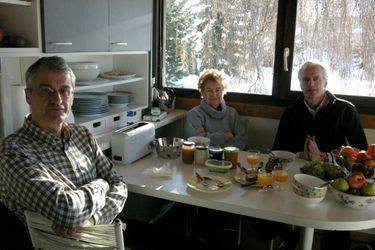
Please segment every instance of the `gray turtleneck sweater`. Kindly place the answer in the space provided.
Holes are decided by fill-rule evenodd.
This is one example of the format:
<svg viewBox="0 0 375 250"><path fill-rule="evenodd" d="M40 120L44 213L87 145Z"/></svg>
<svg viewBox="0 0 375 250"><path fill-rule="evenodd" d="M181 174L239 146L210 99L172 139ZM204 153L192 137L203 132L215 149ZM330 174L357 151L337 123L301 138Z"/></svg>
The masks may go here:
<svg viewBox="0 0 375 250"><path fill-rule="evenodd" d="M187 114L185 126L185 138L193 136L202 136L210 138L210 146L219 146L223 147L228 146L235 146L241 149L244 149L246 145L246 132L242 122L240 120L238 112L233 108L226 105L224 100L220 103L221 109L219 110L215 109L202 100L200 104L189 111ZM232 132L234 136L233 140L227 141L225 139L224 132ZM203 127L205 132L199 133L195 128Z"/></svg>

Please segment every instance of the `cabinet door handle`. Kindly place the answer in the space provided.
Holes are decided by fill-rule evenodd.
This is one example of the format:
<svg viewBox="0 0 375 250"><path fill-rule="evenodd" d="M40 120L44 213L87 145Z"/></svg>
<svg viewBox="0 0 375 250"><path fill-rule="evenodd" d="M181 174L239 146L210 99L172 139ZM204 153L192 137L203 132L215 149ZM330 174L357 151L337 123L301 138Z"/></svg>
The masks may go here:
<svg viewBox="0 0 375 250"><path fill-rule="evenodd" d="M122 46L126 46L129 44L126 42L111 42L111 45Z"/></svg>
<svg viewBox="0 0 375 250"><path fill-rule="evenodd" d="M49 42L50 45L65 46L72 46L72 42L57 41L52 41L54 42Z"/></svg>
<svg viewBox="0 0 375 250"><path fill-rule="evenodd" d="M284 47L284 52L283 56L284 62L284 71L287 72L288 70L288 63L289 49L287 46L285 49Z"/></svg>

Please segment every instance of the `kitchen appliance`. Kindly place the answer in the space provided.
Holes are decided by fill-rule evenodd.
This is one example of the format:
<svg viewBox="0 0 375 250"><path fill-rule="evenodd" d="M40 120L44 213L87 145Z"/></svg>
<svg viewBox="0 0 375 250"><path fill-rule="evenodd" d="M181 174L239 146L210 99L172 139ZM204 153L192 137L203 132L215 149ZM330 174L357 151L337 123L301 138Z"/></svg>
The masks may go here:
<svg viewBox="0 0 375 250"><path fill-rule="evenodd" d="M152 152L154 139L155 139L155 128L152 123L144 122L139 122L127 127L115 130L111 137L112 157L112 161L127 165L139 159Z"/></svg>

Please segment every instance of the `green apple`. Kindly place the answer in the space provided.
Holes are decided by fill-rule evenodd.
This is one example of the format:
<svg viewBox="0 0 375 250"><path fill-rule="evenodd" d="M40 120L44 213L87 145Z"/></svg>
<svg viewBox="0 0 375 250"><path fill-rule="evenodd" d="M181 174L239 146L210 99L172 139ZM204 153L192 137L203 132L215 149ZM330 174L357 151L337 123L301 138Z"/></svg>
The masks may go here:
<svg viewBox="0 0 375 250"><path fill-rule="evenodd" d="M366 185L365 185L360 189L361 195L366 196L375 196L375 183L371 183Z"/></svg>
<svg viewBox="0 0 375 250"><path fill-rule="evenodd" d="M332 184L332 185L335 189L343 192L347 192L349 189L349 183L343 178L337 178L339 179L335 179L333 183Z"/></svg>

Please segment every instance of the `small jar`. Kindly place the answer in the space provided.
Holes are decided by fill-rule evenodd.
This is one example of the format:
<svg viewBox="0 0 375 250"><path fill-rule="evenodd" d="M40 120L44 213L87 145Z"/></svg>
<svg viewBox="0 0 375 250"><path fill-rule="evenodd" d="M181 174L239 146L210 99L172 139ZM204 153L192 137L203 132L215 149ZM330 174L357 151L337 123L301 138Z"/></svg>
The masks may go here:
<svg viewBox="0 0 375 250"><path fill-rule="evenodd" d="M221 160L219 161L223 160L223 149L219 146L211 146L208 148L209 154L209 158L212 159Z"/></svg>
<svg viewBox="0 0 375 250"><path fill-rule="evenodd" d="M184 142L182 146L182 159L183 163L188 164L192 164L194 161L195 147L195 143L190 141L184 141Z"/></svg>
<svg viewBox="0 0 375 250"><path fill-rule="evenodd" d="M236 168L238 160L239 148L230 146L231 147L225 147L224 150L224 160L230 161L232 164L232 169Z"/></svg>
<svg viewBox="0 0 375 250"><path fill-rule="evenodd" d="M200 166L204 166L206 161L208 158L208 146L202 145L196 145L195 150L194 159L195 165Z"/></svg>

